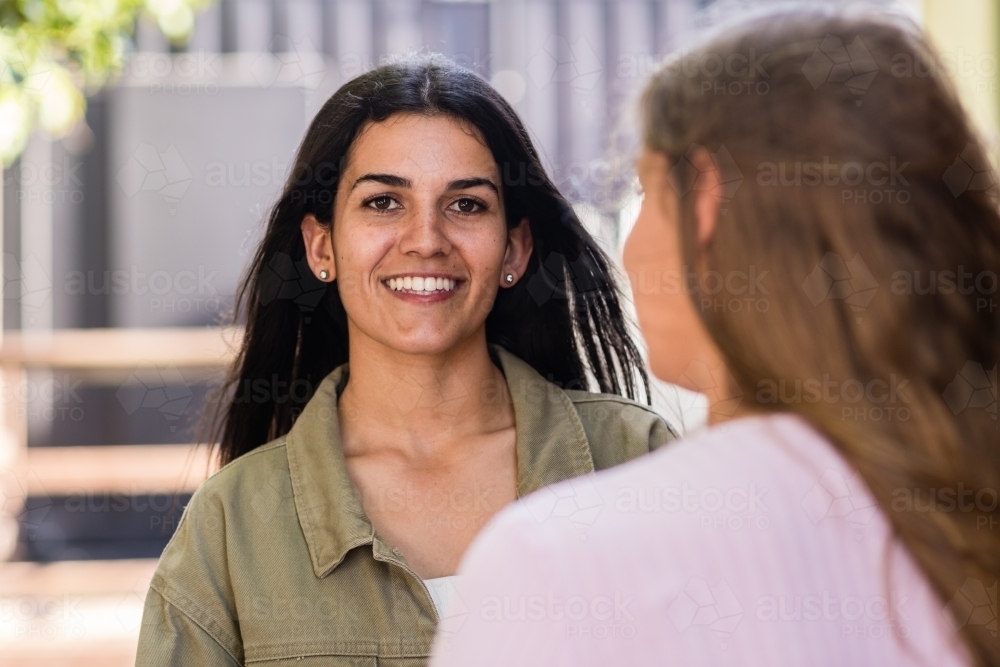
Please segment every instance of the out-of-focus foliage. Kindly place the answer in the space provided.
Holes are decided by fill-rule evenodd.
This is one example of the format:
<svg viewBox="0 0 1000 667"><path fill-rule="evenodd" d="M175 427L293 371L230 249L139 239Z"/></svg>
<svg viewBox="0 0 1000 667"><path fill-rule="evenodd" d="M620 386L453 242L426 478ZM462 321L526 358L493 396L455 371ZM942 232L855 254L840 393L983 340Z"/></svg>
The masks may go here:
<svg viewBox="0 0 1000 667"><path fill-rule="evenodd" d="M182 43L189 35L194 23L194 11L208 4L211 0L0 0L0 158L5 166L17 158L36 123L54 137L63 136L79 122L85 109L85 92L100 86L120 73L123 57L132 46L132 36L139 14L146 13L153 18L167 37L174 43Z"/></svg>

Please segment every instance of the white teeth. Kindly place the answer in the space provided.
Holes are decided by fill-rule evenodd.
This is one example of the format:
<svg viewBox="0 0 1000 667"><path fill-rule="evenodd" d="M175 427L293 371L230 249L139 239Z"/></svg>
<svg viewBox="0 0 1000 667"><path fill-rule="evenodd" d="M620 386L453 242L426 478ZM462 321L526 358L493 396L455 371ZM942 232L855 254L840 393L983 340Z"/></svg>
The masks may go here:
<svg viewBox="0 0 1000 667"><path fill-rule="evenodd" d="M450 291L455 289L457 282L452 279L437 277L408 276L400 278L390 278L387 282L389 288L395 291L409 291L425 293L432 293L438 291Z"/></svg>

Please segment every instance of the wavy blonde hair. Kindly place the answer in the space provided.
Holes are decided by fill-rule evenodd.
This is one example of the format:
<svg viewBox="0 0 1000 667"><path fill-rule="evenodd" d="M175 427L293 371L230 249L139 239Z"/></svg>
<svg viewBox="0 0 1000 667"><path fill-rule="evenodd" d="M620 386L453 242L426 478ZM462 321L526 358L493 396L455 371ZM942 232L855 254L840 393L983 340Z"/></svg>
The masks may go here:
<svg viewBox="0 0 1000 667"><path fill-rule="evenodd" d="M952 88L936 69L937 56L916 27L866 14L834 15L821 10L798 10L759 17L717 36L656 73L641 102L645 144L670 157L672 182L681 196L682 241L687 265L725 274L752 266L769 272L767 308L729 308L694 300L749 409L798 412L826 434L862 477L945 605L962 591L992 587L1000 575L1000 443L996 410L996 372L1000 332L995 273L1000 269L1000 224L996 200L996 178ZM691 150L711 153L721 174L723 206L710 246L698 248L691 196L700 186ZM1000 665L996 626L954 615L972 657L981 665ZM804 380L822 378L849 392L838 397L800 393ZM919 511L904 500L915 496L936 499L929 511Z"/></svg>

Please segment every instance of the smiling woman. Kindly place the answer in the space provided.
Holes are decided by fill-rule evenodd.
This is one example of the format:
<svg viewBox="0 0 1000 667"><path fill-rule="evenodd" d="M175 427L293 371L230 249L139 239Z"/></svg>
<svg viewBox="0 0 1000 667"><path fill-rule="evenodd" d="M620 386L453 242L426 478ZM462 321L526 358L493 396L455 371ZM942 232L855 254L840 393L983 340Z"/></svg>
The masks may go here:
<svg viewBox="0 0 1000 667"><path fill-rule="evenodd" d="M321 664L332 665L423 665L438 621L448 621L457 564L475 535L503 506L541 487L631 460L675 437L655 412L631 399L648 396L646 373L626 326L608 261L546 175L522 125L511 107L484 80L436 55L390 63L347 83L320 110L303 141L293 170L239 293L237 318L247 326L244 343L218 404L217 439L224 468L196 491L159 565L146 600L137 665Z"/></svg>
<svg viewBox="0 0 1000 667"><path fill-rule="evenodd" d="M526 215L508 230L501 190L499 167L472 124L449 116L404 112L365 127L353 143L333 206L334 225L326 225L308 213L301 222L307 260L314 274L328 271L329 280L340 279L340 298L349 316L348 330L356 348L371 339L382 356L389 349L420 355L445 353L470 338L481 327L500 287L509 285L524 274L531 255L532 235ZM485 360L485 340L478 340L482 355Z"/></svg>

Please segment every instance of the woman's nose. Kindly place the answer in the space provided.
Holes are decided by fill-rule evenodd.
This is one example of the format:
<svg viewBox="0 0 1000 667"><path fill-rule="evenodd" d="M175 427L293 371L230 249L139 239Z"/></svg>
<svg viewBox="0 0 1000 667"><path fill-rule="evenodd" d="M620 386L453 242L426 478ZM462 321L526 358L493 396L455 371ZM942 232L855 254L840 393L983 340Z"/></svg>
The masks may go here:
<svg viewBox="0 0 1000 667"><path fill-rule="evenodd" d="M445 226L447 222L444 215L433 206L423 206L417 208L405 222L405 228L400 243L400 251L406 254L414 253L420 256L431 256L450 253L451 244L447 236Z"/></svg>

